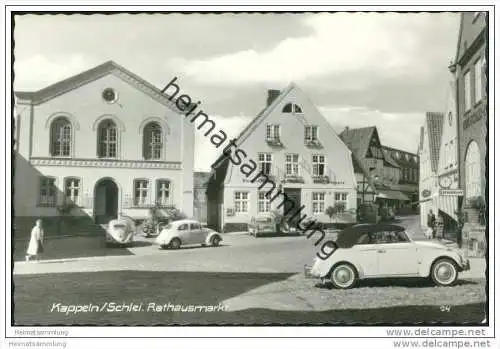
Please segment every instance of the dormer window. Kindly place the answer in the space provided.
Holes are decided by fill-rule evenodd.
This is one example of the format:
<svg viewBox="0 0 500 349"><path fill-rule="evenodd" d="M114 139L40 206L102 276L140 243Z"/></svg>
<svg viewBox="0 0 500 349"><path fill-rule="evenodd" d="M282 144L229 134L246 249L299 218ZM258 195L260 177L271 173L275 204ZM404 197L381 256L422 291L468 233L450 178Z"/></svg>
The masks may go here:
<svg viewBox="0 0 500 349"><path fill-rule="evenodd" d="M283 113L302 113L302 111L301 107L296 104L289 103L285 105L282 110Z"/></svg>
<svg viewBox="0 0 500 349"><path fill-rule="evenodd" d="M308 125L306 126L305 127L305 140L306 142L310 142L317 141L318 139L318 127L314 125Z"/></svg>

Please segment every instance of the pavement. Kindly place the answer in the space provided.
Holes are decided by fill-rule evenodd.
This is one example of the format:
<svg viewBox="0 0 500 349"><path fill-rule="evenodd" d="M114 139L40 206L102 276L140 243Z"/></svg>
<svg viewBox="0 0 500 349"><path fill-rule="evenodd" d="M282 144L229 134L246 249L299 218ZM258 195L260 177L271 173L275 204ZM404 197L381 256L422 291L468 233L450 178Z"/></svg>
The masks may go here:
<svg viewBox="0 0 500 349"><path fill-rule="evenodd" d="M45 259L36 263L20 261L14 263L14 280L16 288L16 310L22 319L26 314L40 313L38 304L41 294L47 291L48 298L60 302L73 302L77 299L90 301L126 297L136 299L154 298L179 300L195 302L200 299L221 301L232 313L252 309L268 309L280 312L310 312L339 311L343 309L372 309L379 308L448 305L458 307L475 303L480 310L485 300L485 260L479 258L471 259L471 270L460 273L458 285L452 288L440 288L420 280L407 279L363 282L358 288L351 290L333 290L320 285L317 280L304 278L303 266L311 263L318 249L313 240L303 236L256 238L243 233L223 235L223 242L221 247L188 247L177 250L162 250L152 243L154 239L139 237L134 245L128 248L105 248L101 238L76 238L47 242ZM411 228L418 225L418 217L402 217L400 223L415 231L414 235L416 239L420 238L419 230ZM84 317L74 319L75 323L99 323L99 318ZM47 321L58 321L56 315L43 312L40 316ZM136 321L150 321L149 316ZM110 316L109 321L121 321ZM269 313L270 318L280 315Z"/></svg>

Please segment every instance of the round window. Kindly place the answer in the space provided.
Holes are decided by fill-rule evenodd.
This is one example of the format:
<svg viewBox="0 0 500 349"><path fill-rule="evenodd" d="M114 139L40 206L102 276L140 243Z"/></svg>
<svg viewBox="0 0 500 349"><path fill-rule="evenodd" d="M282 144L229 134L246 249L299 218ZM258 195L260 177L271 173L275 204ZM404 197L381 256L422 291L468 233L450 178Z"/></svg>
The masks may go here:
<svg viewBox="0 0 500 349"><path fill-rule="evenodd" d="M114 89L110 88L105 88L102 93L102 97L106 102L111 103L115 102L117 99L118 98L117 93Z"/></svg>

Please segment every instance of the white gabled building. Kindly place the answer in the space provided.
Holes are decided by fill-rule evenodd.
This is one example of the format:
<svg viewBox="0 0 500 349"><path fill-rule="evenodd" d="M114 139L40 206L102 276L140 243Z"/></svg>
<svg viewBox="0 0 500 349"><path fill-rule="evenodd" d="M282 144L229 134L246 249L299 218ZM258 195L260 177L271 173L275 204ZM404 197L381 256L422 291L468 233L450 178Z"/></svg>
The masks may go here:
<svg viewBox="0 0 500 349"><path fill-rule="evenodd" d="M420 222L422 227L425 227L427 223L427 215L431 209L437 218L439 189L438 180L438 165L441 141L443 122L443 113L437 112L427 112L424 125L421 129L420 142L418 154L420 161L419 171L420 211Z"/></svg>
<svg viewBox="0 0 500 349"><path fill-rule="evenodd" d="M61 229L58 222L64 209L71 218L71 225L60 232L66 234L87 233L95 228L94 223L104 223L123 214L137 218L145 218L150 208L154 206L164 209L174 207L192 217L193 210L194 130L192 124L185 121L171 100L153 85L114 62L110 61L37 91L29 92L16 91L16 131L14 137L16 141L15 173L14 178L15 189L14 198L16 233L28 233L37 218L43 218L46 233L51 233Z"/></svg>
<svg viewBox="0 0 500 349"><path fill-rule="evenodd" d="M284 91L268 90L267 106L240 134L235 141L235 145L247 154L246 161L254 160L258 165L258 171L250 177L246 177L241 171L241 165L236 165L226 157L222 156L213 165L213 172L208 185L209 217L209 225L225 231L246 230L248 222L254 217L266 215L277 209L290 216L300 210L296 217L307 215L325 223L330 222L330 218L325 214L325 210L336 203L342 203L345 207L347 217L353 217L356 209L356 181L351 158L351 152L342 141L329 123L317 109L306 94L292 82ZM275 193L280 192L286 195L286 200L280 195L267 198L266 194L275 184ZM263 176L255 181L258 172L265 174L269 181Z"/></svg>

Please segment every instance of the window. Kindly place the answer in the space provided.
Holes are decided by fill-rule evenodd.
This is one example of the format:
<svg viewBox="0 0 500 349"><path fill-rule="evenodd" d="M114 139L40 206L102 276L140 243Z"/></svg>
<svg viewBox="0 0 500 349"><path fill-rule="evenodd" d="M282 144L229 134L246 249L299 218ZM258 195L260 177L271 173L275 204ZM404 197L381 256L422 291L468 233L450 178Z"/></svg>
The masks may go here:
<svg viewBox="0 0 500 349"><path fill-rule="evenodd" d="M464 76L464 103L465 111L466 111L470 110L471 106L471 84L470 71L468 71Z"/></svg>
<svg viewBox="0 0 500 349"><path fill-rule="evenodd" d="M60 117L53 121L51 125L51 147L50 152L52 156L56 156L67 157L71 155L72 135L72 128L70 122L65 117Z"/></svg>
<svg viewBox="0 0 500 349"><path fill-rule="evenodd" d="M56 206L56 191L55 178L51 177L40 177L39 198L39 204L45 206Z"/></svg>
<svg viewBox="0 0 500 349"><path fill-rule="evenodd" d="M409 242L408 236L407 236L405 232L401 231L380 231L382 232L371 233L370 240L372 243L376 244L399 243Z"/></svg>
<svg viewBox="0 0 500 349"><path fill-rule="evenodd" d="M270 203L271 203L269 198L266 194L268 193L262 191L258 193L258 211L259 213L263 213L270 212Z"/></svg>
<svg viewBox="0 0 500 349"><path fill-rule="evenodd" d="M157 122L152 122L147 124L144 128L143 137L143 153L144 159L149 160L159 160L162 158L163 142L163 134L161 126Z"/></svg>
<svg viewBox="0 0 500 349"><path fill-rule="evenodd" d="M475 63L475 67L474 65L475 71L475 103L478 103L482 98L482 64L481 59L478 59Z"/></svg>
<svg viewBox="0 0 500 349"><path fill-rule="evenodd" d="M324 176L325 174L325 159L324 155L314 155L312 156L313 170L313 176Z"/></svg>
<svg viewBox="0 0 500 349"><path fill-rule="evenodd" d="M170 182L171 181L162 179L163 180L157 180L156 187L156 201L157 205L164 206L168 206L169 204L170 192L171 189Z"/></svg>
<svg viewBox="0 0 500 349"><path fill-rule="evenodd" d="M313 214L320 214L324 212L325 208L325 193L318 192L314 192L313 191L312 196Z"/></svg>
<svg viewBox="0 0 500 349"><path fill-rule="evenodd" d="M305 141L317 141L318 139L318 128L317 126L309 125L307 126L305 126Z"/></svg>
<svg viewBox="0 0 500 349"><path fill-rule="evenodd" d="M115 124L112 120L105 120L100 123L98 131L98 156L102 158L117 158L117 149L118 145L117 134L117 128Z"/></svg>
<svg viewBox="0 0 500 349"><path fill-rule="evenodd" d="M118 95L116 91L112 88L105 88L102 93L102 97L106 102L111 103L116 102L117 98L118 100Z"/></svg>
<svg viewBox="0 0 500 349"><path fill-rule="evenodd" d="M283 113L302 113L302 111L301 107L296 104L289 103L285 105L282 110Z"/></svg>
<svg viewBox="0 0 500 349"><path fill-rule="evenodd" d="M190 229L193 230L201 230L201 224L199 223L191 223L190 225Z"/></svg>
<svg viewBox="0 0 500 349"><path fill-rule="evenodd" d="M270 124L266 125L266 139L269 140L279 140L280 138L280 125L273 125Z"/></svg>
<svg viewBox="0 0 500 349"><path fill-rule="evenodd" d="M249 203L248 192L235 192L234 195L234 202L235 212L238 213L248 213L248 209Z"/></svg>
<svg viewBox="0 0 500 349"><path fill-rule="evenodd" d="M338 201L347 201L347 193L335 193L335 200Z"/></svg>
<svg viewBox="0 0 500 349"><path fill-rule="evenodd" d="M80 186L81 182L79 178L66 178L65 181L64 185L65 191L65 203L69 204L73 203L74 204L79 204L79 199L81 190Z"/></svg>
<svg viewBox="0 0 500 349"><path fill-rule="evenodd" d="M289 103L285 105L282 110L283 113L291 113L292 111L292 105L293 104Z"/></svg>
<svg viewBox="0 0 500 349"><path fill-rule="evenodd" d="M134 206L144 206L148 204L148 180L144 180L140 179L142 180L135 180L134 183Z"/></svg>
<svg viewBox="0 0 500 349"><path fill-rule="evenodd" d="M286 154L286 175L299 175L299 154Z"/></svg>
<svg viewBox="0 0 500 349"><path fill-rule="evenodd" d="M179 231L183 231L188 230L188 224L182 224L180 225L179 225L178 229Z"/></svg>
<svg viewBox="0 0 500 349"><path fill-rule="evenodd" d="M479 147L476 141L472 141L469 145L466 153L465 164L465 184L466 188L465 192L466 198L469 198L477 196L482 196L481 189L481 157Z"/></svg>
<svg viewBox="0 0 500 349"><path fill-rule="evenodd" d="M263 174L269 174L271 173L272 163L272 154L270 153L260 153L258 154L259 158L259 162L261 171Z"/></svg>

